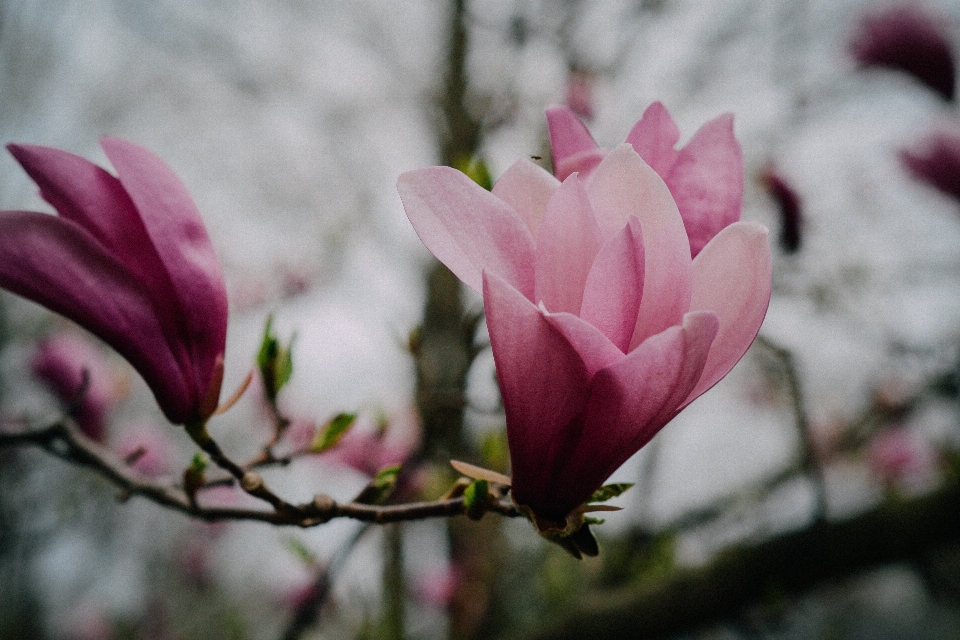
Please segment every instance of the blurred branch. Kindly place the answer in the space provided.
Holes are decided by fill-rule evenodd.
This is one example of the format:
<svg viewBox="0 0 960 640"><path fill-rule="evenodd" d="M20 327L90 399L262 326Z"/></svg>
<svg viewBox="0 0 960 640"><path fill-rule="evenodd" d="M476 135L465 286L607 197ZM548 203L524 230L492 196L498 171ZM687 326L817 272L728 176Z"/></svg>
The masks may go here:
<svg viewBox="0 0 960 640"><path fill-rule="evenodd" d="M931 494L907 500L891 500L868 512L841 522L817 522L808 529L777 536L761 542L741 544L721 553L705 567L675 569L627 587L595 591L577 601L566 614L544 622L524 640L561 640L589 637L595 639L633 637L656 638L680 633L727 616L734 616L766 595L799 593L826 582L851 576L887 563L922 561L925 555L946 544L960 542L960 482L954 480Z"/></svg>
<svg viewBox="0 0 960 640"><path fill-rule="evenodd" d="M201 506L184 489L173 485L156 483L142 477L113 455L111 451L88 438L65 418L43 428L18 431L0 431L0 448L20 446L35 446L69 463L90 468L122 491L122 499L140 495L157 504L206 521L249 520L281 525L311 527L323 524L335 518L346 518L380 524L395 522L462 515L466 513L463 497L384 506L356 503L339 503L324 494L317 495L312 502L296 505L277 499L280 505L272 511L253 509ZM521 515L501 490L494 488L495 494L487 510L509 517L517 517ZM254 495L258 488L251 486L251 473L232 462L216 447L222 459L232 467L234 475L242 475L245 490Z"/></svg>

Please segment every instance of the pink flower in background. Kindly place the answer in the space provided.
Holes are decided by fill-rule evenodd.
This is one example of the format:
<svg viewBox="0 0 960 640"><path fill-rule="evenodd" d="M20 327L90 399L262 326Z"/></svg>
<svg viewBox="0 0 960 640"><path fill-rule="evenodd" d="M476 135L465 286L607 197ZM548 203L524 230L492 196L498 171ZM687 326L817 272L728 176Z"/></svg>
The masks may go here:
<svg viewBox="0 0 960 640"><path fill-rule="evenodd" d="M621 145L592 164L587 180L572 172L561 182L527 159L513 164L489 193L453 168L435 167L404 173L397 184L408 217L425 245L465 283L481 293L505 410L512 467L513 501L531 511L541 531L576 526L569 518L617 468L645 444L682 409L728 373L754 340L768 306L771 290L771 260L765 227L741 221L725 226L692 260L689 236L670 190L631 145ZM741 176L732 178L734 185L720 191L737 191ZM726 175L723 171L709 174L713 180Z"/></svg>
<svg viewBox="0 0 960 640"><path fill-rule="evenodd" d="M883 67L906 72L936 92L947 101L953 100L955 93L955 65L950 35L942 18L931 14L916 5L901 5L889 7L881 11L864 16L849 44L850 53L861 67Z"/></svg>
<svg viewBox="0 0 960 640"><path fill-rule="evenodd" d="M159 429L154 425L148 423L127 425L117 438L118 442L116 449L119 457L127 461L131 468L144 475L154 477L170 474L175 460L172 444L165 436L164 432Z"/></svg>
<svg viewBox="0 0 960 640"><path fill-rule="evenodd" d="M921 139L911 148L900 151L899 158L906 169L913 177L960 201L960 126L942 126Z"/></svg>
<svg viewBox="0 0 960 640"><path fill-rule="evenodd" d="M872 472L880 479L889 485L897 485L905 488L920 487L931 482L937 474L937 455L932 445L906 427L898 425L879 431L871 440L867 448L867 462Z"/></svg>
<svg viewBox="0 0 960 640"><path fill-rule="evenodd" d="M779 236L779 246L787 253L795 253L800 249L802 238L801 234L803 219L800 199L796 192L777 170L770 166L761 171L760 180L768 193L775 202L780 213L781 229Z"/></svg>
<svg viewBox="0 0 960 640"><path fill-rule="evenodd" d="M227 300L221 268L195 205L179 179L159 158L136 144L114 138L104 138L100 144L119 174L119 178L76 155L48 147L9 144L9 150L38 185L42 196L55 208L59 216L23 211L0 212L0 286L60 313L96 335L124 356L148 383L166 417L175 425L202 421L209 417L216 407L222 378L227 316Z"/></svg>
<svg viewBox="0 0 960 640"><path fill-rule="evenodd" d="M374 414L364 413L359 416L355 425L342 438L337 445L322 454L323 458L341 465L351 468L371 477L386 467L403 464L415 451L419 443L419 434L412 424L407 424L402 417L390 423L385 431L376 428L372 423L375 418Z"/></svg>
<svg viewBox="0 0 960 640"><path fill-rule="evenodd" d="M583 70L574 68L570 72L567 80L566 105L578 116L590 121L594 117L593 84L593 78L591 74Z"/></svg>
<svg viewBox="0 0 960 640"><path fill-rule="evenodd" d="M67 405L75 403L73 414L79 428L89 437L103 443L105 436L105 415L118 396L118 385L102 354L89 340L70 332L62 332L41 341L31 362L33 373L48 386L61 402ZM86 385L81 396L80 394L86 374Z"/></svg>
<svg viewBox="0 0 960 640"><path fill-rule="evenodd" d="M679 129L661 102L654 102L647 109L625 140L660 177L665 182L679 209L688 236L691 255L695 257L720 230L740 219L744 185L744 168L742 150L733 133L733 117L729 114L718 117L702 126L682 150L677 151L675 147L680 137ZM547 110L555 175L561 181L577 171L581 181L586 181L609 151L600 148L584 125L568 107L554 107Z"/></svg>

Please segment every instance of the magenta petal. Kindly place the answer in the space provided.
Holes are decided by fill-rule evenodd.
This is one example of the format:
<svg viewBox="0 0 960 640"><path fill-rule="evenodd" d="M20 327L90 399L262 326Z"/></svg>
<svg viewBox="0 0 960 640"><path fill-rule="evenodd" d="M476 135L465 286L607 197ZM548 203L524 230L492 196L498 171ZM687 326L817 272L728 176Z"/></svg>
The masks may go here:
<svg viewBox="0 0 960 640"><path fill-rule="evenodd" d="M586 127L568 107L562 106L549 107L546 112L551 142L551 149L555 175L563 182L572 172L580 172L584 178L597 166L604 156Z"/></svg>
<svg viewBox="0 0 960 640"><path fill-rule="evenodd" d="M684 407L709 389L728 373L746 352L758 333L770 301L771 291L771 257L767 228L753 222L737 222L721 231L694 260L691 310L707 310L715 312L720 320L720 328L700 380L685 402Z"/></svg>
<svg viewBox="0 0 960 640"><path fill-rule="evenodd" d="M605 335L624 353L628 350L635 328L643 290L645 262L643 238L640 222L631 215L626 226L601 248L586 280L580 317L597 328Z"/></svg>
<svg viewBox="0 0 960 640"><path fill-rule="evenodd" d="M596 372L623 358L625 353L596 327L577 316L569 313L549 313L545 316L548 323L564 336L580 357L586 367L588 375L592 377Z"/></svg>
<svg viewBox="0 0 960 640"><path fill-rule="evenodd" d="M168 419L174 423L182 423L192 418L194 407L191 391L167 345L163 330L158 323L151 301L146 298L137 279L87 232L71 221L34 212L4 212L0 217L0 286L65 316L101 338L128 360L147 382Z"/></svg>
<svg viewBox="0 0 960 640"><path fill-rule="evenodd" d="M535 293L534 301L543 303L550 312L579 313L589 272L601 245L600 230L594 217L586 192L576 175L572 175L556 190L548 205L537 239L536 254Z"/></svg>
<svg viewBox="0 0 960 640"><path fill-rule="evenodd" d="M504 279L530 300L534 294L534 241L525 223L511 207L460 172L448 167L431 167L401 174L397 186L406 213L418 235L429 250L465 283L479 293L483 290L482 272L486 270Z"/></svg>
<svg viewBox="0 0 960 640"><path fill-rule="evenodd" d="M529 159L521 158L508 168L499 178L492 189L492 193L513 208L525 222L532 236L536 238L550 199L561 183L550 173Z"/></svg>
<svg viewBox="0 0 960 640"><path fill-rule="evenodd" d="M662 103L658 101L651 104L646 110L641 118L634 126L626 138L626 143L631 144L644 161L666 181L666 177L676 161L678 153L675 148L680 136L680 131Z"/></svg>
<svg viewBox="0 0 960 640"><path fill-rule="evenodd" d="M682 326L672 327L644 342L624 358L597 373L591 384L591 393L585 410L582 437L564 468L564 493L571 509L585 501L616 469L654 437L659 430L676 415L683 401L697 382L718 329L718 320L715 314L700 312L685 315Z"/></svg>
<svg viewBox="0 0 960 640"><path fill-rule="evenodd" d="M130 264L129 258L136 257L142 261L145 247L149 242L135 206L118 179L100 167L79 156L54 148L32 145L10 144L8 149L39 187L42 197L50 203L61 216L79 224L109 251L126 263Z"/></svg>
<svg viewBox="0 0 960 640"><path fill-rule="evenodd" d="M518 502L526 504L551 491L558 479L550 476L551 462L565 446L578 429L576 421L586 402L589 378L586 368L575 350L559 332L554 329L539 310L517 290L496 275L485 272L483 297L488 328L505 411L512 467L513 495Z"/></svg>
<svg viewBox="0 0 960 640"><path fill-rule="evenodd" d="M165 323L169 318L163 310L175 310L179 342L188 352L192 371L184 371L195 393L196 407L202 402L214 380L216 369L224 354L228 311L226 291L220 264L197 208L187 190L170 168L158 157L138 145L116 138L103 138L100 144L118 173L120 181L137 208L147 234L168 277L175 299L154 299L157 312ZM171 348L179 346L171 340Z"/></svg>
<svg viewBox="0 0 960 640"><path fill-rule="evenodd" d="M587 191L604 238L608 239L623 229L632 215L640 221L645 252L645 268L643 294L631 347L671 326L680 324L682 317L689 309L691 259L688 239L676 204L663 181L639 156L631 146L624 144L611 151L593 174L587 186Z"/></svg>
<svg viewBox="0 0 960 640"><path fill-rule="evenodd" d="M728 114L719 117L705 124L678 154L674 165L665 180L677 203L689 237L692 256L696 256L705 245L723 228L739 220L741 215L744 184L744 162L741 148L733 133L733 116Z"/></svg>

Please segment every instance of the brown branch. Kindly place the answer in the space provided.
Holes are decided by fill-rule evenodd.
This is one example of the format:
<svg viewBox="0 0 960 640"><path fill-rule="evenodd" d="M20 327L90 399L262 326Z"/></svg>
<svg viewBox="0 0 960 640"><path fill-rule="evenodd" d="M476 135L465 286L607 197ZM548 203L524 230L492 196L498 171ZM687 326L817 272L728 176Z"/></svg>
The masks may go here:
<svg viewBox="0 0 960 640"><path fill-rule="evenodd" d="M237 520L256 521L285 526L313 527L337 518L347 518L377 524L463 515L466 511L463 497L434 501L381 506L352 503L339 503L324 494L317 495L312 502L294 505L277 498L273 510L220 507L206 507L191 500L187 492L177 486L155 483L132 470L109 450L88 438L67 420L63 418L43 428L17 431L0 431L0 447L31 446L38 447L70 463L89 468L120 489L123 497L140 496L167 508L207 521ZM219 449L208 446L204 450L217 450L234 475L239 475L245 490L255 496L263 490L255 485L260 475L243 469L228 459ZM508 498L502 497L492 501L487 510L508 517L521 517L520 513Z"/></svg>
<svg viewBox="0 0 960 640"><path fill-rule="evenodd" d="M807 529L778 536L759 543L740 545L721 553L707 566L696 568L676 568L658 579L640 581L631 587L596 591L579 600L562 615L544 622L525 640L561 640L587 637L597 639L633 637L656 638L675 635L727 616L734 616L767 593L797 594L830 580L843 578L886 563L919 561L939 546L960 541L960 482L954 480L927 496L907 500L889 501L873 510L840 522L818 522Z"/></svg>

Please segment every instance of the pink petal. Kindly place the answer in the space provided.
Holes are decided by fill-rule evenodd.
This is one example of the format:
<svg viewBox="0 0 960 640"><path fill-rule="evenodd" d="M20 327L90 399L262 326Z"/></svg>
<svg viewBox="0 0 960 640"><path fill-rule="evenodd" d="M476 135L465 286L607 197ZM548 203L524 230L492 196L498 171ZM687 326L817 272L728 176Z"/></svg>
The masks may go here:
<svg viewBox="0 0 960 640"><path fill-rule="evenodd" d="M662 103L658 101L651 104L646 110L641 118L634 126L626 138L626 143L631 144L644 161L665 180L677 159L678 153L674 148L680 137L680 131Z"/></svg>
<svg viewBox="0 0 960 640"><path fill-rule="evenodd" d="M431 167L401 174L397 187L407 215L418 235L430 251L465 283L479 293L482 289L482 272L486 270L504 279L530 300L534 294L534 241L525 223L511 207L460 172L448 167Z"/></svg>
<svg viewBox="0 0 960 640"><path fill-rule="evenodd" d="M488 328L506 415L508 436L512 466L513 493L518 502L550 491L557 481L549 475L550 461L567 438L586 401L589 377L585 367L577 353L562 335L553 328L536 307L511 285L494 274L484 272L484 304Z"/></svg>
<svg viewBox="0 0 960 640"><path fill-rule="evenodd" d="M147 382L168 419L178 424L190 419L194 408L190 388L167 345L163 330L158 323L152 304L143 293L139 281L91 235L70 220L33 212L4 212L0 217L0 286L40 304L72 320L101 338L128 360Z"/></svg>
<svg viewBox="0 0 960 640"><path fill-rule="evenodd" d="M594 172L587 186L588 194L604 238L610 238L626 226L629 217L634 216L640 221L645 252L645 272L642 298L635 331L630 343L632 348L648 337L680 323L683 316L689 309L690 291L690 249L683 223L674 201L662 179L643 161L631 146L624 144L612 151Z"/></svg>
<svg viewBox="0 0 960 640"><path fill-rule="evenodd" d="M745 353L757 335L769 304L771 293L771 256L766 228L753 222L738 222L725 228L706 246L693 262L693 292L690 310L713 310L720 318L720 329L709 355L700 380L684 402L684 407L709 389L728 373Z"/></svg>
<svg viewBox="0 0 960 640"><path fill-rule="evenodd" d="M604 154L599 148L586 127L568 107L562 106L549 107L546 112L550 136L554 173L560 181L565 180L572 172L581 172L583 178L598 165Z"/></svg>
<svg viewBox="0 0 960 640"><path fill-rule="evenodd" d="M179 342L189 353L190 367L184 372L196 394L197 407L202 402L216 376L215 371L224 354L227 319L227 298L221 267L198 210L187 190L170 168L158 157L138 145L116 138L103 138L100 145L117 171L120 180L136 207L148 236L170 281L173 298L154 300L158 313L167 322L162 310L175 310ZM178 344L171 341L171 348Z"/></svg>
<svg viewBox="0 0 960 640"><path fill-rule="evenodd" d="M564 336L580 357L583 362L590 377L603 368L608 366L624 357L623 351L619 348L595 326L575 315L568 313L549 313L545 316L548 323Z"/></svg>
<svg viewBox="0 0 960 640"><path fill-rule="evenodd" d="M643 290L645 262L643 237L640 222L631 215L626 226L606 243L600 250L586 280L580 317L597 328L615 344L622 353L627 351L635 328Z"/></svg>
<svg viewBox="0 0 960 640"><path fill-rule="evenodd" d="M525 222L532 236L536 238L550 198L560 185L559 181L543 168L525 157L517 161L501 175L492 189L492 193L505 202L516 211Z"/></svg>
<svg viewBox="0 0 960 640"><path fill-rule="evenodd" d="M564 492L573 508L585 501L616 469L654 437L659 430L677 414L681 404L700 377L711 344L717 334L719 322L715 314L700 312L685 315L682 326L672 327L644 342L624 358L597 373L591 384L591 394L585 410L582 436L563 470L562 477L566 480Z"/></svg>
<svg viewBox="0 0 960 640"><path fill-rule="evenodd" d="M576 175L572 175L556 190L548 205L537 239L536 256L535 291L534 301L543 303L549 311L579 313L587 277L601 244L599 228L593 214L586 192Z"/></svg>
<svg viewBox="0 0 960 640"><path fill-rule="evenodd" d="M728 113L705 124L679 153L671 170L664 178L677 203L690 240L691 253L694 257L721 229L739 220L741 215L744 184L744 164L742 152L733 132L733 116Z"/></svg>

